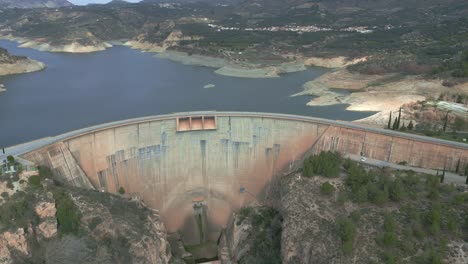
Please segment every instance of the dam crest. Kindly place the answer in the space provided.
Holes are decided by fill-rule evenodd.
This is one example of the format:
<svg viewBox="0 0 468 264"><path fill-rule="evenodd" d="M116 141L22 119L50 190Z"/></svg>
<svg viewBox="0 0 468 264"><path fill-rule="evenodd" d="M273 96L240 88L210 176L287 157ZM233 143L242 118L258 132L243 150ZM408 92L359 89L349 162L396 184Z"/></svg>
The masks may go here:
<svg viewBox="0 0 468 264"><path fill-rule="evenodd" d="M49 166L58 177L72 185L115 193L122 187L129 196L141 198L149 207L159 210L168 232L182 232L185 244L197 244L203 239L216 241L221 230L225 227L232 212L255 200L273 178L297 169L305 156L323 151L337 151L344 154L362 155L373 159L396 163L404 162L411 166L426 168L455 170L457 166L465 167L468 163L468 147L464 144L362 126L353 123L290 115L263 113L220 112L209 111L171 114L126 120L83 129L32 143L9 148L8 151L37 164ZM203 226L204 232L199 231L199 226ZM203 217L203 224L197 221Z"/></svg>

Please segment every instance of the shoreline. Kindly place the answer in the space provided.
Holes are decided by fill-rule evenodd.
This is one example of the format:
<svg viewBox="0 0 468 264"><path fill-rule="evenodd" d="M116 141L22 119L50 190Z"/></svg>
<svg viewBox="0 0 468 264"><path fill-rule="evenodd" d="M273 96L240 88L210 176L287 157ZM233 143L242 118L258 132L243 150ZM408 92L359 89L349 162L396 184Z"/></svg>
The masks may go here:
<svg viewBox="0 0 468 264"><path fill-rule="evenodd" d="M381 120L387 118L388 112L393 111L405 104L423 100L442 92L446 92L451 89L443 86L441 80L426 80L417 75L400 77L394 74L378 75L367 75L350 72L346 70L347 66L361 62L366 61L367 57L352 59L340 56L326 58L310 57L299 58L294 62L287 62L276 65L262 65L251 63L238 63L230 61L224 58L220 58L171 50L167 50L170 46L131 40L120 40L105 42L95 46L83 46L72 43L68 45L55 46L9 35L4 35L0 38L18 42L20 47L26 47L49 52L88 53L102 51L115 46L124 46L144 52L154 53L154 57L168 60L186 65L214 68L214 73L225 76L241 78L278 78L283 74L303 71L310 67L323 67L331 70L319 77L308 82L303 85L304 90L290 96L302 96L312 95L317 97L307 102L308 106L325 106L339 104L348 104L347 111L364 111L377 112L373 116L353 121L374 125L387 123Z"/></svg>
<svg viewBox="0 0 468 264"><path fill-rule="evenodd" d="M451 88L443 86L442 79L427 80L418 75L399 75L395 74L377 75L366 75L350 72L344 68L338 68L322 75L318 78L304 84L304 90L291 96L313 95L317 97L309 101L306 105L315 106L322 106L338 104L348 104L347 111L373 111L378 113L365 118L352 121L373 126L385 126L388 121L390 111L396 111L403 105L420 101L424 101L438 96L442 93L468 90L468 83L463 83L456 87Z"/></svg>
<svg viewBox="0 0 468 264"><path fill-rule="evenodd" d="M16 37L9 35L0 35L0 39L13 41L19 43L18 47L25 48L30 48L45 52L70 53L76 54L83 53L89 53L103 51L114 46L124 46L144 52L155 53L155 57L169 60L187 65L199 66L213 68L215 73L225 76L244 78L278 78L282 74L304 71L308 66L317 66L310 63L306 64L306 61L302 59L295 62L286 62L278 65L268 66L245 63L242 64L229 61L223 58L219 58L203 55L196 54L190 55L188 53L170 50L167 50L167 47L156 44L133 41L118 40L100 43L99 45L90 46L86 46L74 43L64 45L54 46L48 43L31 40L26 38ZM316 65L319 67L324 67L321 65Z"/></svg>

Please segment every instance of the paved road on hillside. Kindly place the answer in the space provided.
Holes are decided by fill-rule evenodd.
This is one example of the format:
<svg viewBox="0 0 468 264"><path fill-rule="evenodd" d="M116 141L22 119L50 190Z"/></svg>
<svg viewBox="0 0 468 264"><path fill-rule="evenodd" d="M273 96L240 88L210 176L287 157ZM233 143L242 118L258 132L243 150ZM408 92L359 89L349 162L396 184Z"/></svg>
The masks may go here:
<svg viewBox="0 0 468 264"><path fill-rule="evenodd" d="M462 149L468 149L468 144L443 140L439 139L404 133L395 131L368 127L354 123L342 121L328 120L319 118L282 114L248 112L227 112L203 111L201 112L195 112L177 113L165 115L144 117L113 122L94 126L73 131L59 135L45 138L6 148L6 154L0 153L0 161L5 160L8 155L17 156L31 151L71 137L75 137L89 132L96 131L119 126L156 120L173 119L177 117L186 116L214 115L218 116L245 117L256 117L293 120L297 121L317 123L370 132L423 142L427 142Z"/></svg>
<svg viewBox="0 0 468 264"><path fill-rule="evenodd" d="M370 166L384 168L382 167L387 167L399 170L407 171L412 170L416 172L435 175L437 174L437 170L421 168L414 167L395 164L384 161L367 158L363 161L361 160L361 156L352 154L346 154L345 157L363 164ZM457 174L449 172L446 172L445 177L445 183L465 184L466 178L465 176L461 176ZM441 173L439 170L439 174Z"/></svg>

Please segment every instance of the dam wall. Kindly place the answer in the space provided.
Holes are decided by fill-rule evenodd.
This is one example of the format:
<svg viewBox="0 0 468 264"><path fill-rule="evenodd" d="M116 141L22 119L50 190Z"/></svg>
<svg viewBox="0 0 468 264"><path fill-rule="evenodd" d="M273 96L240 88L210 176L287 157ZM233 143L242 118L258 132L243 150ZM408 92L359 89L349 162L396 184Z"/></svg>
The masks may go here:
<svg viewBox="0 0 468 264"><path fill-rule="evenodd" d="M265 187L275 173L293 166L327 129L327 125L291 120L256 117L228 116L215 116L217 123L206 130L193 123L194 131L181 126L178 118L160 119L113 127L78 135L28 153L22 156L26 159L50 166L59 175L74 186L91 187L110 192L117 192L122 186L128 195L141 197L147 205L160 211L169 232L184 230L189 244L198 241L197 234L189 234L196 231L196 224L193 220L193 201L201 199L207 209L208 231L208 239L216 240L220 230L227 222L232 212L254 199Z"/></svg>
<svg viewBox="0 0 468 264"><path fill-rule="evenodd" d="M128 195L140 197L149 206L159 210L169 232L182 231L186 244L197 244L202 236L209 240L217 240L220 231L227 223L232 212L255 199L268 185L273 176L294 171L306 155L329 150L349 154L363 155L370 158L397 163L405 161L410 166L454 170L458 164L462 168L468 164L468 149L466 145L365 127L350 123L294 116L270 114L207 112L192 114L180 114L124 121L72 133L56 141L23 154L22 158L50 167L59 176L72 185L112 192L116 192L122 187ZM206 217L204 234L200 235L194 215L195 204L205 211L197 213Z"/></svg>

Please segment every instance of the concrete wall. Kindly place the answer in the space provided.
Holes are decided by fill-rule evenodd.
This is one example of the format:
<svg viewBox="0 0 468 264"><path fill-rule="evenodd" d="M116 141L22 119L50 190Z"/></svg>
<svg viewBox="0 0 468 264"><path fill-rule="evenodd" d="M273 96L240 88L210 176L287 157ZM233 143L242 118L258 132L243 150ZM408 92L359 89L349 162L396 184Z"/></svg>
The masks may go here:
<svg viewBox="0 0 468 264"><path fill-rule="evenodd" d="M288 167L305 153L325 130L327 126L313 123L256 117L217 117L217 130L176 132L176 119L160 120L121 126L81 135L27 154L23 157L52 167L72 184L87 187L75 179L84 175L67 172L69 166L82 170L95 188L115 193L122 186L127 193L141 197L150 206L160 210L169 232L184 229L189 243L198 241L197 234L189 234L195 230L196 224L193 220L192 199L202 196L206 205L211 239L217 239L218 232L226 223L232 211L253 200L255 195L262 191L275 172ZM63 148L70 152L76 162L64 162L62 153L55 150ZM240 193L240 187L246 188L248 192Z"/></svg>
<svg viewBox="0 0 468 264"><path fill-rule="evenodd" d="M49 166L59 175L75 186L90 187L116 193L121 186L132 196L139 196L152 208L159 209L169 232L183 230L185 243L196 244L199 240L192 201L203 197L207 216L208 238L215 240L221 228L226 225L232 211L253 200L265 187L274 174L287 171L303 158L304 153L318 153L323 150L329 150L355 154L364 153L367 157L394 162L406 161L411 165L423 167L455 169L459 160L463 169L467 162L468 152L466 148L423 141L399 135L390 135L364 129L345 127L336 124L302 118L266 117L258 115L228 115L218 114L216 130L209 130L177 132L177 119L173 117L142 121L102 128L77 135L23 155L25 159ZM240 187L246 188L248 192L240 193Z"/></svg>

